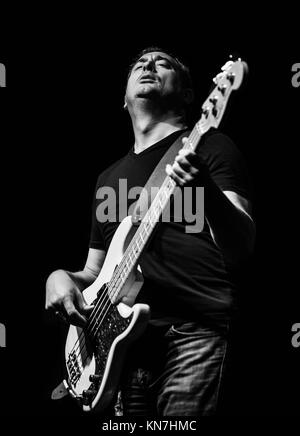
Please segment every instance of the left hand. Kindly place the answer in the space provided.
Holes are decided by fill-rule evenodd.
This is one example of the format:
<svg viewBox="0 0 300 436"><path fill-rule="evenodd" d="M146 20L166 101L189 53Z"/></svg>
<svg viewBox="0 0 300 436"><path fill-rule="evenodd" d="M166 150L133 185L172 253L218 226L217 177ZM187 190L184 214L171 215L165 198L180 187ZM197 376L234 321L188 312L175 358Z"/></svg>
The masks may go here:
<svg viewBox="0 0 300 436"><path fill-rule="evenodd" d="M180 186L190 186L194 185L201 186L205 186L207 180L209 176L209 171L207 166L203 159L193 151L188 149L181 149L175 159L173 165L166 165L166 173ZM183 138L183 145L189 138Z"/></svg>

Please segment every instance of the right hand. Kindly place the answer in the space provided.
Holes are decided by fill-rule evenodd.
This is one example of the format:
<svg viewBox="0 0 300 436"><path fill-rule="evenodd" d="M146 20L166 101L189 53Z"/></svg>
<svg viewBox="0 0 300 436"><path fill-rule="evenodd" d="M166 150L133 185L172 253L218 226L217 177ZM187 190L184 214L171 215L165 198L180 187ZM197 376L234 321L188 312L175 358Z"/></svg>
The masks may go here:
<svg viewBox="0 0 300 436"><path fill-rule="evenodd" d="M46 289L46 310L53 310L56 314L61 315L61 317L71 324L82 327L86 325L89 316L93 308L93 306L88 305L84 299L83 294L67 272L62 270L58 270L51 274L47 280Z"/></svg>

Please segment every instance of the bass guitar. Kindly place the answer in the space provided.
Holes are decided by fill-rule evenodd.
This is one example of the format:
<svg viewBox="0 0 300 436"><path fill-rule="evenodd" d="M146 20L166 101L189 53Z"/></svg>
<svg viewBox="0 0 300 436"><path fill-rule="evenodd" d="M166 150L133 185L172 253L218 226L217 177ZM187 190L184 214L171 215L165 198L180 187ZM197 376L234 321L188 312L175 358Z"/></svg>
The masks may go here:
<svg viewBox="0 0 300 436"><path fill-rule="evenodd" d="M172 178L167 175L150 206L137 228L134 224L131 216L127 216L120 224L112 240L100 273L94 283L83 291L86 302L94 306L85 328L70 325L65 348L66 378L63 383L65 387L72 396L77 399L84 411L104 411L115 395L126 351L131 343L141 335L147 324L150 314L149 306L142 304L135 304L136 297L143 283L141 271L138 266L139 260L176 186ZM215 86L203 105L201 117L189 135L188 140L182 148L190 148L195 151L201 138L209 129L218 127L226 108L231 92L239 88L247 70L247 64L240 59L235 61L230 60L222 67L221 71L214 79ZM127 296L129 303L125 304L120 301L123 296Z"/></svg>

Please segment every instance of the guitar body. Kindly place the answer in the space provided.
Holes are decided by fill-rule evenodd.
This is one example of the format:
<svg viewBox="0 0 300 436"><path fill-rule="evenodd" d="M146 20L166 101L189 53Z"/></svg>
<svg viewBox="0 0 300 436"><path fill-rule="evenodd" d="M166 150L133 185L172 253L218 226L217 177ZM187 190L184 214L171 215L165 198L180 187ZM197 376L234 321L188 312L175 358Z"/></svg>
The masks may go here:
<svg viewBox="0 0 300 436"><path fill-rule="evenodd" d="M100 328L93 330L92 334L87 330L71 325L68 333L65 350L65 357L68 376L68 389L71 395L79 400L84 410L101 412L108 406L116 391L126 351L131 342L142 334L147 324L150 314L149 306L142 304L134 304L135 298L143 283L141 272L137 269L131 272L116 301L107 295L107 299L113 303L105 306L105 315ZM102 296L99 292L111 279L116 268L121 261L125 251L134 231L130 215L120 224L109 247L101 272L93 284L83 291L84 298L88 304L92 304ZM125 296L127 297L126 304L118 301Z"/></svg>

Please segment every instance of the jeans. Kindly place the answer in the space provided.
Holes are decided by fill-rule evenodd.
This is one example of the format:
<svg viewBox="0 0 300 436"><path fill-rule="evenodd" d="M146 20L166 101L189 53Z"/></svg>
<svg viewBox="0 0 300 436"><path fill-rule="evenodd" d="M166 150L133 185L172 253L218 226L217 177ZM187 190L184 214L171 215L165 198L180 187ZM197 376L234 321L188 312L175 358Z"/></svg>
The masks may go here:
<svg viewBox="0 0 300 436"><path fill-rule="evenodd" d="M227 346L227 332L221 332L194 322L173 325L165 329L157 328L148 328L145 334L136 342L128 352L127 361L121 378L120 389L115 407L115 414L127 416L203 416L214 415L216 412L223 373Z"/></svg>

